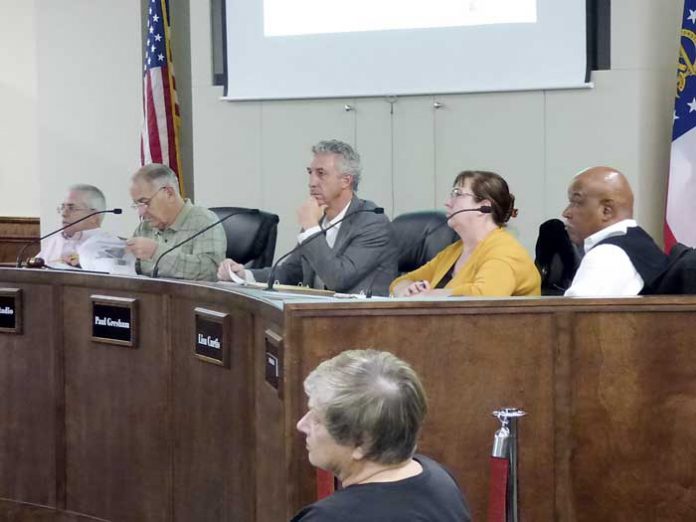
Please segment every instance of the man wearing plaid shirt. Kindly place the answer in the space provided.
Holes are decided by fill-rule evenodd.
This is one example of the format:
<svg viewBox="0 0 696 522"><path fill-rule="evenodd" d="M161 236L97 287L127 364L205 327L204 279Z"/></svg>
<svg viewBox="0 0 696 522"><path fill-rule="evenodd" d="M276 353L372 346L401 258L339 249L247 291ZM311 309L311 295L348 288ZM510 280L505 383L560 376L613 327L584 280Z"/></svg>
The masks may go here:
<svg viewBox="0 0 696 522"><path fill-rule="evenodd" d="M160 164L149 164L141 168L133 175L130 191L133 202L132 208L137 209L141 222L128 242L128 249L137 257L136 269L139 274L152 275L153 267L162 254L180 242L185 240L217 220L216 215L207 209L193 205L188 199L184 200L180 195L177 177L168 166ZM159 275L165 277L194 280L217 280L217 266L225 258L226 246L226 237L222 226L218 225L187 243L169 253L160 260L158 266Z"/></svg>

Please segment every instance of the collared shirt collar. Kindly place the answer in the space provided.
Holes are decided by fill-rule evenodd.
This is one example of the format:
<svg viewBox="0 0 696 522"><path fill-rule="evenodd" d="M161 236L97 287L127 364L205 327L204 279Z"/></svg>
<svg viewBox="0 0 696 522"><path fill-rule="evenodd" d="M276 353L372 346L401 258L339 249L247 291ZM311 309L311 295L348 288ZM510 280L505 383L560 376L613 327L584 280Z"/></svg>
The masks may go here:
<svg viewBox="0 0 696 522"><path fill-rule="evenodd" d="M345 215L353 200L351 199L346 205L333 219L327 222L325 216L322 220L322 228L326 228L332 225L340 220L344 218Z"/></svg>
<svg viewBox="0 0 696 522"><path fill-rule="evenodd" d="M63 234L61 234L65 240L70 241L80 241L85 240L95 234L101 232L101 227L95 227L97 228L88 229L77 232L70 237L68 237Z"/></svg>
<svg viewBox="0 0 696 522"><path fill-rule="evenodd" d="M584 242L584 251L586 253L603 240L614 236L625 235L628 228L637 227L637 222L632 219L625 219L602 229L587 237Z"/></svg>
<svg viewBox="0 0 696 522"><path fill-rule="evenodd" d="M180 229L182 225L185 221L193 206L190 200L188 198L184 200L184 205L179 212L176 217L173 223L164 230L170 229L176 231Z"/></svg>

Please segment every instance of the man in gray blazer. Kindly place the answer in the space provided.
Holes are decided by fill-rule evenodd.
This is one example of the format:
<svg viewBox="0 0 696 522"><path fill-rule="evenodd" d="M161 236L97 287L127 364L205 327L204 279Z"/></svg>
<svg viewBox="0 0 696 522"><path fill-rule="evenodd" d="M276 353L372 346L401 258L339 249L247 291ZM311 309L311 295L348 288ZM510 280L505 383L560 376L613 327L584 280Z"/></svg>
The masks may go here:
<svg viewBox="0 0 696 522"><path fill-rule="evenodd" d="M356 194L361 174L360 156L346 143L335 140L321 141L312 148L313 160L307 169L310 195L297 210L298 221L302 230L297 238L301 247L276 269L273 278L283 284L299 284L346 293L370 292L375 295L388 295L388 285L397 275L397 248L390 222L384 214L372 212L377 206L370 201L359 199ZM230 271L247 281L267 281L271 268L248 270L234 260L226 259L219 265L218 276L220 280L230 280Z"/></svg>

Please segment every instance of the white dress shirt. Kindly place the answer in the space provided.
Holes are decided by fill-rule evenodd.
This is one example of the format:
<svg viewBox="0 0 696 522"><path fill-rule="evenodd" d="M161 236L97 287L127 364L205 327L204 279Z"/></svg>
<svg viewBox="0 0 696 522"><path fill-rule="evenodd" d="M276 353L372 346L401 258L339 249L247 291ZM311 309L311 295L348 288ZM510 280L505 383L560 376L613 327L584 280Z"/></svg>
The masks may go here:
<svg viewBox="0 0 696 522"><path fill-rule="evenodd" d="M625 235L628 229L638 225L633 219L626 219L605 228L593 234L585 239L584 244L585 255L580 264L570 287L566 291L564 295L574 297L617 297L638 295L643 288L644 282L625 251L616 245L608 244L596 245L602 241L610 237Z"/></svg>
<svg viewBox="0 0 696 522"><path fill-rule="evenodd" d="M106 239L116 237L110 233L100 228L95 228L77 232L70 237L66 237L61 233L55 235L43 241L41 250L37 256L42 258L47 265L58 268L63 268L69 266L62 260L71 255L77 254L78 247L88 240L94 237L102 236Z"/></svg>

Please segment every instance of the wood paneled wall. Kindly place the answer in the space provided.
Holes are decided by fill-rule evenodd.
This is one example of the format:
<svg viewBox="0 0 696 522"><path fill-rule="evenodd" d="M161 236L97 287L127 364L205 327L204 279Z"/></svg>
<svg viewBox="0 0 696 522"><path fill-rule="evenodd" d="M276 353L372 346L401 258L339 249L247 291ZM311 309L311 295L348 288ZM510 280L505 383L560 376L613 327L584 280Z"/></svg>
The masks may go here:
<svg viewBox="0 0 696 522"><path fill-rule="evenodd" d="M475 520L485 520L488 486L488 457L497 423L490 412L504 406L519 406L530 413L520 423L520 519L533 522L668 521L696 520L696 358L696 297L686 296L625 299L581 299L557 298L429 301L407 300L317 301L297 299L280 304L261 291L232 289L228 286L44 271L0 269L0 286L23 289L24 334L0 334L0 497L96 516L115 522L219 521L272 522L289 519L296 510L315 499L314 469L308 464L304 438L294 427L307 405L301 381L321 361L345 349L370 347L388 350L410 362L423 380L431 404L418 449L450 467L468 496ZM139 304L139 340L137 348L114 347L91 340L90 296L94 294L136 298ZM229 368L202 362L193 355L194 311L198 306L229 314L231 327ZM266 337L275 339L280 371L278 389L266 380Z"/></svg>
<svg viewBox="0 0 696 522"><path fill-rule="evenodd" d="M40 236L40 222L39 218L31 217L4 217L0 216L0 264L14 264L18 253L25 244L37 240ZM39 252L40 246L38 245L29 247L26 252L27 258Z"/></svg>
<svg viewBox="0 0 696 522"><path fill-rule="evenodd" d="M109 522L103 519L91 517L86 515L58 509L51 507L5 499L0 498L0 520L10 522Z"/></svg>

